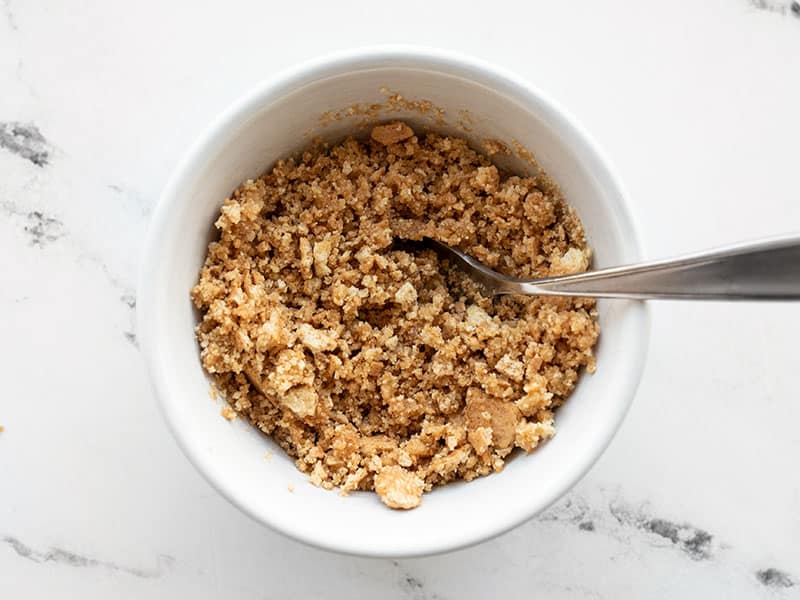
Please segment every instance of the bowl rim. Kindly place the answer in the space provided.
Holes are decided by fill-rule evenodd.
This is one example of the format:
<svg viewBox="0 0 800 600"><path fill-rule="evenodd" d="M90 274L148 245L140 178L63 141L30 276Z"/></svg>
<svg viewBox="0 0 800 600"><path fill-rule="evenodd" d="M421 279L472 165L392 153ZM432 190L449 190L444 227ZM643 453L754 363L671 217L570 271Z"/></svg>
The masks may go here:
<svg viewBox="0 0 800 600"><path fill-rule="evenodd" d="M196 163L243 117L301 87L320 78L368 68L397 67L420 68L462 77L503 91L520 102L534 104L545 113L548 121L561 130L569 130L602 169L618 197L618 219L627 236L622 241L628 253L638 258L643 256L636 220L626 193L610 162L594 140L578 123L572 115L541 90L515 74L481 59L453 51L422 46L393 44L360 47L329 53L293 66L259 82L221 113L195 140L179 162L161 193L153 214L145 243L137 289L137 329L151 384L162 415L183 453L214 489L249 517L287 536L314 547L354 555L377 557L407 557L431 555L456 550L494 538L525 522L554 503L585 475L605 451L621 425L631 405L641 378L649 345L650 321L647 304L634 300L630 306L638 318L637 347L631 349L630 376L614 414L610 414L592 451L572 465L570 474L561 479L561 485L554 486L543 505L534 506L494 519L490 525L468 532L455 532L426 545L408 539L398 543L395 551L371 547L353 540L320 538L307 535L293 527L293 519L274 513L259 512L225 486L185 433L175 411L176 401L166 393L165 379L168 375L162 366L156 344L158 337L155 300L157 290L150 274L155 272L162 249L163 232L167 226L178 191Z"/></svg>

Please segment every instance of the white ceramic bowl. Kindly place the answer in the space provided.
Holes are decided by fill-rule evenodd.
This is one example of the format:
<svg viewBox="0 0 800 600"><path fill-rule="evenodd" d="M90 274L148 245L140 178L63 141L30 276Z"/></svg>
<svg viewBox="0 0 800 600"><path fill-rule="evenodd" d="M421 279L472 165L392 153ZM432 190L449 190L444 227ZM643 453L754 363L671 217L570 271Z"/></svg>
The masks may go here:
<svg viewBox="0 0 800 600"><path fill-rule="evenodd" d="M203 261L221 203L240 182L260 174L278 159L307 144L309 131L337 139L354 128L347 119L321 127L320 114L359 103L385 102L385 87L414 99L426 99L445 110L445 119L467 118L471 139L515 140L534 151L541 165L558 181L585 225L598 268L640 259L640 250L624 193L608 164L586 133L559 107L529 83L477 60L436 50L380 46L352 51L312 61L263 83L216 119L184 158L163 193L149 232L138 295L138 328L151 377L166 420L186 455L217 490L254 519L301 541L332 550L371 556L410 556L442 552L485 540L520 524L548 506L575 484L600 456L621 423L634 394L643 367L649 324L643 303L620 301L600 302L601 339L597 351L598 373L583 376L572 397L557 413L555 438L531 455L513 459L503 472L470 482L450 484L425 495L421 507L407 512L389 510L372 493L356 493L347 498L312 486L277 445L240 419L228 424L220 415L220 406L209 399L209 382L201 367L193 329L198 319L188 297ZM417 113L392 113L421 126L425 120ZM271 462L263 459L267 449L274 453Z"/></svg>

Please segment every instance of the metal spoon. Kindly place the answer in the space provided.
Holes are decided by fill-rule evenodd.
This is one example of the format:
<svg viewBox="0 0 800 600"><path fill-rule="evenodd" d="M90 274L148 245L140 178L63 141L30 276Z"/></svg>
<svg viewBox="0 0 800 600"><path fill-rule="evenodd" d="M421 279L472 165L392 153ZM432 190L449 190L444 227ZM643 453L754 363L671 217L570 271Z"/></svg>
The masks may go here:
<svg viewBox="0 0 800 600"><path fill-rule="evenodd" d="M570 275L538 279L518 279L503 275L487 267L474 258L445 244L426 237L420 242L411 242L413 246L432 249L483 287L489 295L514 294L623 298L636 299L751 300L800 300L800 237L792 236L738 244L669 259L616 267Z"/></svg>

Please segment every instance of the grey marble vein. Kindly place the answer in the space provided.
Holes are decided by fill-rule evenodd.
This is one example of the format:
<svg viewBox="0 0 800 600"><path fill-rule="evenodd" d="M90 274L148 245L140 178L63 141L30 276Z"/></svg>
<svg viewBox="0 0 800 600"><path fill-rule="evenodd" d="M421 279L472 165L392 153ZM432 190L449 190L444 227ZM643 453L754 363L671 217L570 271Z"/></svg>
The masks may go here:
<svg viewBox="0 0 800 600"><path fill-rule="evenodd" d="M174 564L174 557L167 555L158 555L156 561L156 567L151 569L144 569L125 566L112 562L95 559L58 547L52 547L45 551L38 551L25 544L15 537L5 536L1 540L21 557L36 563L54 563L76 568L102 568L112 571L125 573L136 577L150 579L162 577Z"/></svg>
<svg viewBox="0 0 800 600"><path fill-rule="evenodd" d="M796 0L748 0L751 7L757 10L769 12L784 15L792 14L800 16L800 1Z"/></svg>
<svg viewBox="0 0 800 600"><path fill-rule="evenodd" d="M670 541L674 545L678 547L691 558L695 560L705 560L711 558L713 538L708 532L685 523L677 523L659 518L645 520L642 525L644 529Z"/></svg>
<svg viewBox="0 0 800 600"><path fill-rule="evenodd" d="M135 329L136 296L134 290L112 271L104 259L96 254L87 252L80 255L79 260L90 263L100 270L112 287L116 289L120 294L119 301L129 313L130 327L121 332L123 336L132 346L138 350L139 346L138 339Z"/></svg>
<svg viewBox="0 0 800 600"><path fill-rule="evenodd" d="M131 292L127 291L120 297L120 301L122 302L131 309L135 309L136 305L136 296Z"/></svg>
<svg viewBox="0 0 800 600"><path fill-rule="evenodd" d="M131 331L122 331L125 338L132 346L138 350L139 348L138 338L135 332L135 322L136 296L132 292L127 291L121 295L120 300L131 312L130 316L131 324Z"/></svg>
<svg viewBox="0 0 800 600"><path fill-rule="evenodd" d="M25 222L23 229L29 237L29 242L31 246L37 246L42 247L65 236L65 232L62 221L55 217L48 215L40 210L34 210L30 211L22 209L12 202L8 201L0 201L0 215L22 218Z"/></svg>
<svg viewBox="0 0 800 600"><path fill-rule="evenodd" d="M152 211L152 205L138 192L134 189L118 184L113 183L105 185L107 188L137 208L142 217L148 217Z"/></svg>
<svg viewBox="0 0 800 600"><path fill-rule="evenodd" d="M62 221L39 210L29 211L22 210L14 203L7 201L0 201L0 215L4 215L23 218L25 222L24 231L29 237L30 245L41 248L67 235ZM131 329L122 331L124 337L132 346L138 350L139 346L135 328L135 319L136 297L132 289L123 283L118 277L113 274L106 263L100 258L93 255L85 255L92 263L96 264L114 287L121 290L120 301L130 312Z"/></svg>
<svg viewBox="0 0 800 600"><path fill-rule="evenodd" d="M44 247L51 242L55 241L64 236L63 224L59 219L47 215L40 211L30 211L26 216L28 224L23 228L30 238L30 244L34 246Z"/></svg>
<svg viewBox="0 0 800 600"><path fill-rule="evenodd" d="M136 298L132 287L128 285L115 274L111 270L104 259L94 254L84 253L81 258L96 265L102 272L113 287L122 292L119 300L127 305L129 298Z"/></svg>
<svg viewBox="0 0 800 600"><path fill-rule="evenodd" d="M537 517L536 521L543 523L563 524L576 527L587 535L606 535L629 545L637 542L651 545L657 548L671 548L678 551L691 561L706 561L718 558L718 550L731 548L719 542L716 537L704 529L681 520L673 520L654 514L647 504L634 507L618 497L598 508L579 495L573 493ZM795 576L776 567L770 567L752 571L756 579L764 586L772 588L790 588L799 584Z"/></svg>
<svg viewBox="0 0 800 600"><path fill-rule="evenodd" d="M45 167L49 162L51 146L34 123L10 122L0 122L0 146L39 167Z"/></svg>
<svg viewBox="0 0 800 600"><path fill-rule="evenodd" d="M11 0L2 0L3 11L10 29L14 31L18 31L18 27L16 21L11 4Z"/></svg>
<svg viewBox="0 0 800 600"><path fill-rule="evenodd" d="M774 568L767 568L769 569L760 570L755 573L757 580L765 586L779 588L789 588L794 586L795 582L791 576L784 572Z"/></svg>
<svg viewBox="0 0 800 600"><path fill-rule="evenodd" d="M441 597L435 593L429 593L422 581L407 570L397 561L392 561L393 566L398 570L399 575L398 586L403 592L405 596L412 600L441 600Z"/></svg>
<svg viewBox="0 0 800 600"><path fill-rule="evenodd" d="M126 340L138 350L139 346L137 335L133 332L129 331L123 331L123 334Z"/></svg>
<svg viewBox="0 0 800 600"><path fill-rule="evenodd" d="M714 536L704 530L686 522L678 522L652 515L642 507L634 508L619 500L615 500L609 503L608 511L620 525L630 527L665 540L692 560L698 561L711 559L715 553L716 547Z"/></svg>
<svg viewBox="0 0 800 600"><path fill-rule="evenodd" d="M581 497L576 495L570 495L553 507L545 511L536 517L536 520L546 522L555 521L568 522L579 526L588 519L586 518L590 511L590 507L587 501Z"/></svg>

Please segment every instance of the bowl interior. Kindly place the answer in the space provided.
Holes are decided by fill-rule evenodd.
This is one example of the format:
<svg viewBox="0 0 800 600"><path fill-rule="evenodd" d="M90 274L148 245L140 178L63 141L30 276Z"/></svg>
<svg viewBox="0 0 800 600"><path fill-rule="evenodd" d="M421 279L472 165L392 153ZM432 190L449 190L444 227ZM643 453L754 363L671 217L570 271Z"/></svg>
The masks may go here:
<svg viewBox="0 0 800 600"><path fill-rule="evenodd" d="M620 301L600 303L601 338L596 375L584 375L573 396L557 414L557 436L531 455L512 461L502 473L467 483L444 486L425 496L421 507L409 512L389 511L374 494L356 493L347 498L312 486L277 445L240 419L228 424L220 415L221 403L209 400L209 382L202 369L193 330L197 320L188 295L196 281L221 203L240 182L260 174L277 160L304 147L317 134L334 140L356 130L366 117L360 114L320 120L321 114L348 107L387 103L386 88L412 100L427 100L444 115L401 102L378 118L402 117L417 127L459 133L478 145L482 139L498 139L510 145L515 141L534 151L539 162L562 187L585 225L597 268L639 259L636 240L619 188L589 141L550 103L512 80L476 66L449 59L413 56L374 56L369 59L354 57L308 67L261 89L227 112L189 154L163 196L151 233L140 289L140 331L154 384L168 422L187 455L222 493L258 520L299 539L331 549L370 555L412 555L440 551L475 542L510 528L547 506L578 480L604 449L626 412L641 371L646 334L646 316L640 303ZM518 160L516 167L522 171L529 166Z"/></svg>

